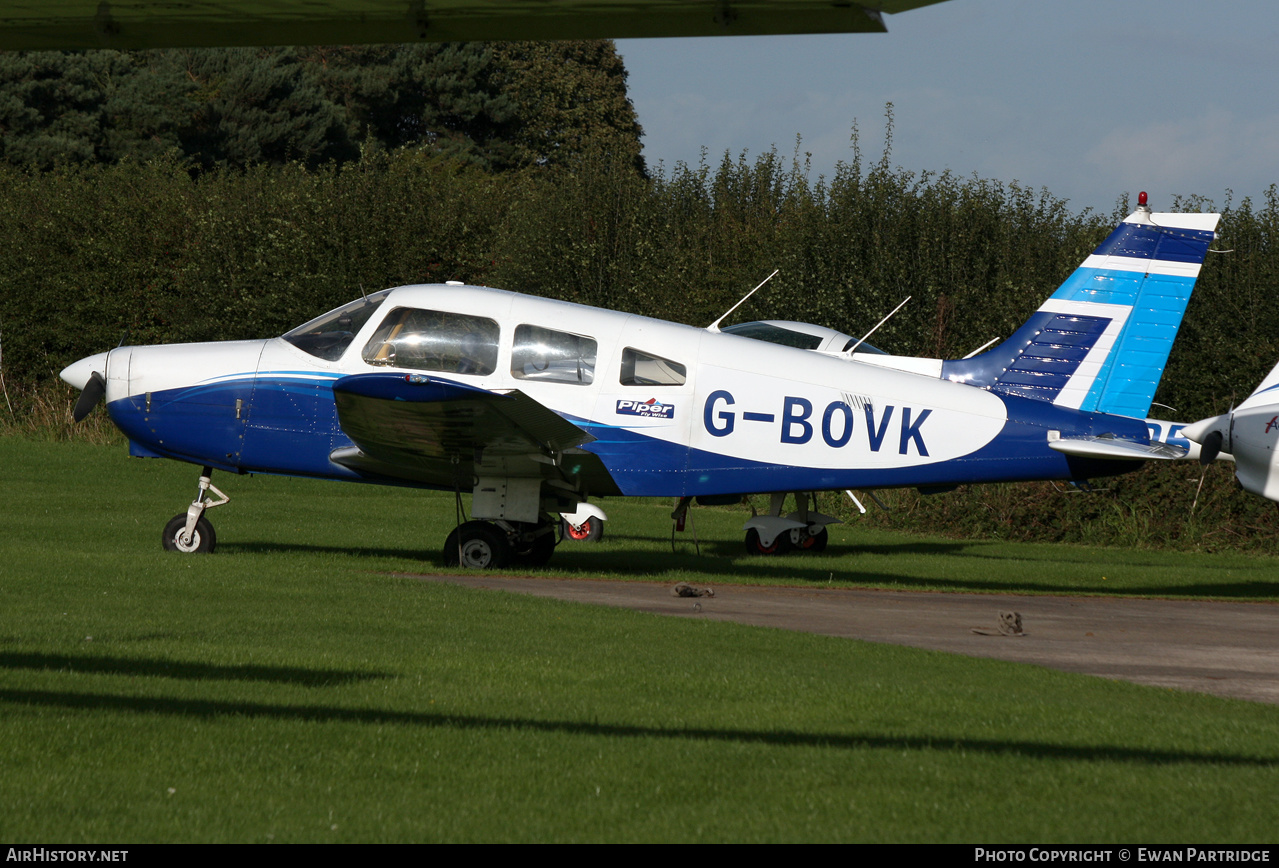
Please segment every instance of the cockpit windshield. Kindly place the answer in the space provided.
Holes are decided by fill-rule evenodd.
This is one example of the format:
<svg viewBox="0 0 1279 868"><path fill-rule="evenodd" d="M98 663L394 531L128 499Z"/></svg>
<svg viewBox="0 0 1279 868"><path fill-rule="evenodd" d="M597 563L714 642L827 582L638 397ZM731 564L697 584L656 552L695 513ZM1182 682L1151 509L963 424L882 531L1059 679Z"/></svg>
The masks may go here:
<svg viewBox="0 0 1279 868"><path fill-rule="evenodd" d="M284 335L284 339L305 352L328 361L338 361L359 331L389 294L390 290L383 290L333 310L294 329Z"/></svg>

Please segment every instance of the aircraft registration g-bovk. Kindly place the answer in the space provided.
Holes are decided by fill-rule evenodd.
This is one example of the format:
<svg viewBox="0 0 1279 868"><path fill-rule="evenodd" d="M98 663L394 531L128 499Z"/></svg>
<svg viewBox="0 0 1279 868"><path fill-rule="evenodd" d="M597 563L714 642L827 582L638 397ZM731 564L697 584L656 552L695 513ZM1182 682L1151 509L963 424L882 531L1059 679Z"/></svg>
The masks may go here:
<svg viewBox="0 0 1279 868"><path fill-rule="evenodd" d="M1156 435L1145 418L1219 216L1152 212L1143 202L1012 336L987 352L961 360L909 358L869 351L857 341L805 343L788 327L753 324L719 331L478 286L403 286L361 298L274 339L164 346L122 347L84 359L62 371L63 379L84 390L74 412L81 419L102 397L135 456L171 458L202 466L198 498L163 529L164 547L188 552L212 550L215 536L205 513L227 499L211 482L211 472L268 473L471 492L471 519L455 529L444 545L446 559L473 567L544 564L556 546L558 515L603 518L591 497L626 495L679 497L681 511L691 500L771 493L771 509L746 523L746 547L760 553L825 546L831 517L809 509L809 492L912 486L938 491L966 483L1053 479L1079 481L1129 470L1141 459L1186 457L1187 450ZM795 494L796 510L782 515L786 494Z"/></svg>

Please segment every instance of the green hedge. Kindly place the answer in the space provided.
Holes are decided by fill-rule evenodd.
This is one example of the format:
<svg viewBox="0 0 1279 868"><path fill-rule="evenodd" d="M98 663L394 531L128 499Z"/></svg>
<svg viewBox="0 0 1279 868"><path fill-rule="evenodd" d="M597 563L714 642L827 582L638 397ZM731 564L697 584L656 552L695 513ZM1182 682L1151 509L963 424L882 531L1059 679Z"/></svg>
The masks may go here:
<svg viewBox="0 0 1279 868"><path fill-rule="evenodd" d="M62 365L118 344L236 339L274 335L366 291L406 283L458 279L705 325L776 268L782 272L734 317L809 320L860 335L908 294L913 299L872 341L896 354L956 357L1013 331L1129 211L1121 199L1114 214L1075 213L1048 192L974 177L908 172L882 160L865 166L857 149L829 178L812 176L801 156L730 157L641 177L624 156L588 155L566 169L491 174L414 152L374 155L343 168L264 167L193 175L173 161L65 168L43 173L0 165L0 230L9 243L0 263L0 349L7 388L18 391L51 383ZM1109 524L1113 541L1138 536L1158 544L1270 545L1275 512L1268 503L1238 495L1220 466L1211 472L1191 525L1186 523L1198 468L1153 469L1115 481L1101 494L1060 493L1052 487L987 487L929 499L910 494L890 520L900 525L1017 537L1083 539ZM1218 241L1201 277L1156 400L1175 409L1155 412L1185 421L1220 412L1248 393L1279 357L1279 194L1273 186L1261 202L1225 200ZM1156 204L1161 210L1207 210L1213 203L1196 199Z"/></svg>

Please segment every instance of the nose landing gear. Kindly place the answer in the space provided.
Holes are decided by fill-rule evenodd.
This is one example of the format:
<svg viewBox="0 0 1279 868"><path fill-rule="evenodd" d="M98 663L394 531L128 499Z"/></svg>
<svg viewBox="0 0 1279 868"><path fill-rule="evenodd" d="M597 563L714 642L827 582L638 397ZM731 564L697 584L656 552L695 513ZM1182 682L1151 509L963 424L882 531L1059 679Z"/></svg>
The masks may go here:
<svg viewBox="0 0 1279 868"><path fill-rule="evenodd" d="M185 512L175 516L166 524L162 534L163 550L187 553L212 552L216 544L216 535L210 522L203 516L206 510L229 503L229 497L211 483L212 467L205 466L200 477L197 496ZM211 491L217 499L210 498Z"/></svg>

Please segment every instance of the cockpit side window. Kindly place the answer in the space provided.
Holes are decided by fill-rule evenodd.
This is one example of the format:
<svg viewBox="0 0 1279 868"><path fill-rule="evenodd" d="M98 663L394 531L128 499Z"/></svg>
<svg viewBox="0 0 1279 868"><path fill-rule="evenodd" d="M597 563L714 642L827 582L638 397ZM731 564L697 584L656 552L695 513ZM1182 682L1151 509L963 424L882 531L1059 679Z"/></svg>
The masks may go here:
<svg viewBox="0 0 1279 868"><path fill-rule="evenodd" d="M511 375L518 379L589 385L593 380L597 354L597 341L589 337L526 324L516 327L511 359Z"/></svg>
<svg viewBox="0 0 1279 868"><path fill-rule="evenodd" d="M847 353L855 347L858 353L885 355L890 355L885 351L863 341L859 343L857 339L850 339L843 347L842 352Z"/></svg>
<svg viewBox="0 0 1279 868"><path fill-rule="evenodd" d="M389 314L362 352L364 361L372 365L385 366L468 375L487 375L493 373L497 365L499 326L493 319L448 312L408 308L395 308Z"/></svg>
<svg viewBox="0 0 1279 868"><path fill-rule="evenodd" d="M328 361L338 361L356 335L386 298L390 290L386 290L342 306L302 325L283 335L284 339L305 352Z"/></svg>
<svg viewBox="0 0 1279 868"><path fill-rule="evenodd" d="M733 334L749 338L807 350L813 350L821 346L823 338L811 335L763 322L749 322L725 327L721 331L728 334Z"/></svg>
<svg viewBox="0 0 1279 868"><path fill-rule="evenodd" d="M686 365L629 347L624 349L622 356L620 383L624 386L674 386L683 385L686 381Z"/></svg>

